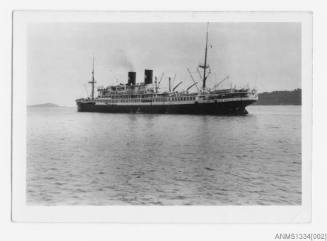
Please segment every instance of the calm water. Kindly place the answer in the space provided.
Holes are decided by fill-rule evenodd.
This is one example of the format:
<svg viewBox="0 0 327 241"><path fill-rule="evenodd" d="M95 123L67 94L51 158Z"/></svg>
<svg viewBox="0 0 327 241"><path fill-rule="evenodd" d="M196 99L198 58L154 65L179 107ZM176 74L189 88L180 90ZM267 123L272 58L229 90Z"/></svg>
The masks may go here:
<svg viewBox="0 0 327 241"><path fill-rule="evenodd" d="M249 116L237 117L179 115L106 114L96 113L78 113L75 108L28 108L27 177L27 204L58 205L123 205L127 204L146 205L286 205L301 204L301 110L299 106L249 106Z"/></svg>

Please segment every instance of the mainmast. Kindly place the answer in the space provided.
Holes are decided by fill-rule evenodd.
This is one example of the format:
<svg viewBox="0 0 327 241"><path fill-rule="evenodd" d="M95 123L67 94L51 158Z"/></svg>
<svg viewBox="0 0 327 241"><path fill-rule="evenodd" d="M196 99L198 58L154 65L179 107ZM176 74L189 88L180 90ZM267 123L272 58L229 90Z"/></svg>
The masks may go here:
<svg viewBox="0 0 327 241"><path fill-rule="evenodd" d="M208 29L209 23L207 23L206 40L205 52L204 61L204 65L199 65L200 68L203 68L203 79L202 77L203 85L203 91L205 90L206 86L206 80L208 76L207 77L207 72L206 70L210 67L207 64L207 59L208 43Z"/></svg>
<svg viewBox="0 0 327 241"><path fill-rule="evenodd" d="M94 100L94 85L96 82L94 76L94 57L93 55L93 60L92 75L92 81L87 82L90 83L92 87L91 94L91 99Z"/></svg>

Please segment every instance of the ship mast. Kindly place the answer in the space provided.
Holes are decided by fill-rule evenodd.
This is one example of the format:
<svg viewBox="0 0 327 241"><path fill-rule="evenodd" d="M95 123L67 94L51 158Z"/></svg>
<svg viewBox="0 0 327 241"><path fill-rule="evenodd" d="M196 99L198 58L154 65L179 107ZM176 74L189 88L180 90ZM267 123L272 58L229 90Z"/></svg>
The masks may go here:
<svg viewBox="0 0 327 241"><path fill-rule="evenodd" d="M208 29L209 23L207 23L206 40L205 52L204 61L204 65L199 65L200 68L203 68L203 75L202 79L203 83L203 91L205 91L206 85L206 80L208 76L207 77L207 72L206 70L210 67L207 64L207 59L208 43Z"/></svg>
<svg viewBox="0 0 327 241"><path fill-rule="evenodd" d="M92 81L87 82L90 83L92 87L91 94L91 99L94 100L94 85L96 82L94 76L94 57L93 55L93 60L92 75Z"/></svg>

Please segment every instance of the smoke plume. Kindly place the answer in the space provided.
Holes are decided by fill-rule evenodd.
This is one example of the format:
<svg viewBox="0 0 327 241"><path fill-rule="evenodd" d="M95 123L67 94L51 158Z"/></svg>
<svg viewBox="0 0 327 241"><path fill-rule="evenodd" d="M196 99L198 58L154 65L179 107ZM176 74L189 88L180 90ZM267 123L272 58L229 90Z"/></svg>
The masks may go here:
<svg viewBox="0 0 327 241"><path fill-rule="evenodd" d="M134 66L131 60L127 55L125 51L122 49L120 49L115 52L114 60L116 65L118 65L118 67L122 67L127 69L128 71L132 71L134 70Z"/></svg>

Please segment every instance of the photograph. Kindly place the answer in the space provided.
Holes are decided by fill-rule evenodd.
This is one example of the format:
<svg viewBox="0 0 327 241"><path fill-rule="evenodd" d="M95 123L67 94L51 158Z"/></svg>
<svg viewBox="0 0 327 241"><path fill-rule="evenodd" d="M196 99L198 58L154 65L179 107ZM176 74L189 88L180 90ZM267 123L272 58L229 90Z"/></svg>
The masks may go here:
<svg viewBox="0 0 327 241"><path fill-rule="evenodd" d="M312 114L302 105L309 104L311 79L303 79L311 60L304 53L310 52L310 45L304 45L310 36L303 27L303 21L292 18L270 19L247 13L234 13L222 20L221 13L202 14L200 18L193 14L178 18L178 12L171 19L167 13L143 14L144 18L127 18L131 13L92 13L91 16L115 16L114 20L110 19L83 17L83 12L77 13L77 20L62 19L55 14L40 11L46 21L39 21L39 13L27 12L27 16L33 16L31 21L23 21L24 11L13 14L14 29L13 36L13 64L14 100L19 99L23 105L21 114L14 113L13 118L24 122L23 149L14 148L14 163L16 151L26 156L21 164L13 164L13 174L17 168L22 175L18 190L20 194L19 202L28 208L93 207L197 207L258 208L280 207L284 210L303 207L304 198L310 198L310 191L303 186L311 183L304 176L304 164L311 165L311 159L305 158L303 146L308 150L311 139L303 138L304 128L312 128L302 121ZM15 18L24 23L24 32L15 27ZM23 82L22 95L15 93L15 87ZM68 16L70 11L61 14ZM153 19L146 16L155 15Z"/></svg>

